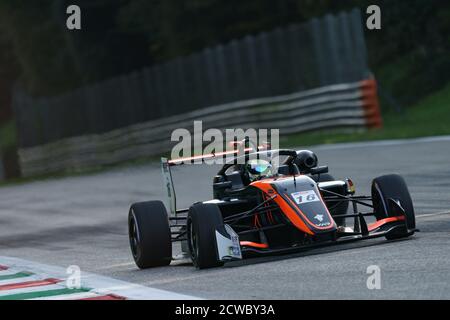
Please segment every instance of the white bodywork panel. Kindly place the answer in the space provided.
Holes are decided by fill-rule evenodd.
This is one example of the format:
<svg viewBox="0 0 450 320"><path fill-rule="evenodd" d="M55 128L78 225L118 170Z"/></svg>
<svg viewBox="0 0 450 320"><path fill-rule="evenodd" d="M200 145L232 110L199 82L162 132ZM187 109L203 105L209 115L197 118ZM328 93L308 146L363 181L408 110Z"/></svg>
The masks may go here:
<svg viewBox="0 0 450 320"><path fill-rule="evenodd" d="M172 215L176 215L176 196L171 173L170 167L168 161L168 159L163 157L162 159L161 157L161 166L163 178L163 183L164 187L166 190L168 198L168 203L170 212Z"/></svg>
<svg viewBox="0 0 450 320"><path fill-rule="evenodd" d="M233 229L229 225L225 224L222 231L226 231L227 236L222 235L217 229L215 233L216 235L216 240L218 253L218 257L220 261L228 261L238 259L242 259L242 254L239 239L239 237Z"/></svg>

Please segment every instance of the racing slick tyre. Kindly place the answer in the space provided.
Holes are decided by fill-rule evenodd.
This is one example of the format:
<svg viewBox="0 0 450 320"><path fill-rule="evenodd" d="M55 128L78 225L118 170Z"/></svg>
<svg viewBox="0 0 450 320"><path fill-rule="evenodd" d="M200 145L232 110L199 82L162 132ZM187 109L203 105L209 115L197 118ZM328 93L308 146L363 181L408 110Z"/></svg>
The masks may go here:
<svg viewBox="0 0 450 320"><path fill-rule="evenodd" d="M221 212L217 205L213 204L206 204L200 203L192 206L189 211L187 221L187 233L189 249L194 266L199 269L209 268L222 266L223 262L219 261L216 245L215 231L217 227L223 225L223 220Z"/></svg>
<svg viewBox="0 0 450 320"><path fill-rule="evenodd" d="M327 206L332 216L346 214L348 210L349 205L349 201L341 201L343 202L333 203ZM332 175L325 173L324 174L316 175L312 176L312 179L319 183L319 182L323 182L336 181L336 180ZM339 226L345 226L345 218L336 218L335 221Z"/></svg>
<svg viewBox="0 0 450 320"><path fill-rule="evenodd" d="M141 269L169 265L172 259L172 246L168 215L164 204L160 201L151 201L147 202L136 203L131 206L128 219L130 245L133 257L137 266Z"/></svg>
<svg viewBox="0 0 450 320"><path fill-rule="evenodd" d="M411 197L404 179L400 176L395 174L378 177L374 179L372 185L372 197L375 216L378 221L389 217L395 216L395 213L389 211L389 198L399 200L402 207L405 211L408 230L414 230L416 225L415 222L415 216L414 209ZM402 238L412 235L406 232L392 234L386 236L387 240Z"/></svg>

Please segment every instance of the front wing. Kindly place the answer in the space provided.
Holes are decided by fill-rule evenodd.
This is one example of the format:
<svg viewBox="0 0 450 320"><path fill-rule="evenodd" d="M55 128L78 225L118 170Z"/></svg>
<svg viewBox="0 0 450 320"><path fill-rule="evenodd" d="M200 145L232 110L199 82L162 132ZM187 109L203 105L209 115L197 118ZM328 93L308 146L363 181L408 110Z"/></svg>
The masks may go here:
<svg viewBox="0 0 450 320"><path fill-rule="evenodd" d="M370 224L366 224L364 217L360 214L359 219L359 230L356 232L351 228L338 229L333 235L330 240L324 241L319 241L311 244L273 248L271 248L266 244L243 241L239 241L239 236L230 226L225 224L220 230L216 230L216 237L217 251L219 260L225 262L234 260L238 260L249 257L280 254L297 252L309 249L337 244L341 244L355 241L383 237L396 234L410 235L419 230L408 230L406 215L401 215L380 220Z"/></svg>

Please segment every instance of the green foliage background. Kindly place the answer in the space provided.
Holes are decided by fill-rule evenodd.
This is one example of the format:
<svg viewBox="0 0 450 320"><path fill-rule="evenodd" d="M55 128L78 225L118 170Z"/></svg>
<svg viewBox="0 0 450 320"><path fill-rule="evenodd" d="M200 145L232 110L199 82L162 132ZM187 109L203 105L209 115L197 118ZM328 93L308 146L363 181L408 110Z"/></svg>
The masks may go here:
<svg viewBox="0 0 450 320"><path fill-rule="evenodd" d="M403 104L410 104L427 94L444 86L450 75L450 2L439 0L276 0L77 0L70 1L60 0L1 0L0 5L0 74L10 85L19 79L29 92L37 96L55 95L81 86L158 63L208 47L260 32L295 23L301 23L313 17L358 7L364 11L371 4L378 4L382 10L382 31L366 31L371 68L384 87ZM82 9L82 31L70 32L65 28L66 8L69 4L78 4Z"/></svg>

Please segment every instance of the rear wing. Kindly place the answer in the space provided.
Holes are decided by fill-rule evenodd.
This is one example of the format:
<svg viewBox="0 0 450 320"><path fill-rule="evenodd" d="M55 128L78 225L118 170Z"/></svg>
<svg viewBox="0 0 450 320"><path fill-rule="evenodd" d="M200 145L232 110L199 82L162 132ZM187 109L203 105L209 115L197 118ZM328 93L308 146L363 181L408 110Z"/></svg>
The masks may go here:
<svg viewBox="0 0 450 320"><path fill-rule="evenodd" d="M193 161L204 160L208 160L229 155L236 155L242 150L230 150L232 151L223 152L215 154L208 154L200 156L189 157L170 160L164 157L161 158L161 167L163 179L163 184L166 191L169 210L172 216L176 216L179 211L177 208L176 194L173 182L172 174L171 169L172 166L177 166L189 163ZM242 151L247 152L253 152L254 148L247 148Z"/></svg>
<svg viewBox="0 0 450 320"><path fill-rule="evenodd" d="M227 156L237 156L242 153L248 153L270 149L270 144L267 144L259 146L246 139L246 140L234 142L233 145L236 149L215 153L169 160L163 156L161 159L161 166L163 178L163 184L166 189L169 209L172 216L176 216L178 212L184 212L187 210L178 210L177 207L176 194L171 171L171 167L191 163L195 163L195 161L199 161L210 160Z"/></svg>

